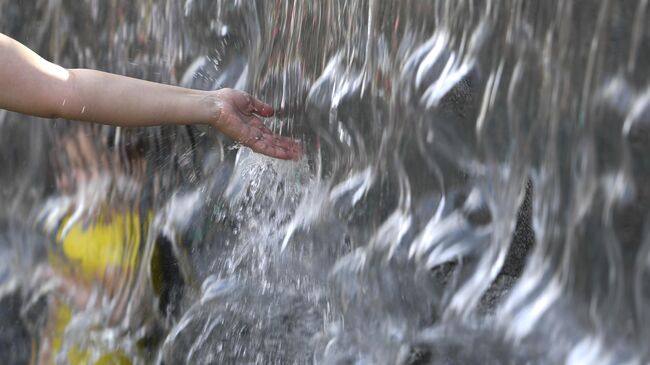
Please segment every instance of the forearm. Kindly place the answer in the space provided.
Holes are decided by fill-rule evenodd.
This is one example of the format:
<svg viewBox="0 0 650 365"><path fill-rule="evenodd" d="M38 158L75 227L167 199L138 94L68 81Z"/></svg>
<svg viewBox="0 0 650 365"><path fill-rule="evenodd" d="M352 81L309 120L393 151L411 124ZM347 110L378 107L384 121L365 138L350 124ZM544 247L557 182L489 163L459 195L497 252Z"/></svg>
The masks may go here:
<svg viewBox="0 0 650 365"><path fill-rule="evenodd" d="M220 111L220 106L214 94L144 81L91 70L66 70L43 59L20 43L0 34L0 108L41 117L59 117L68 119L124 126L147 126L163 124L209 123Z"/></svg>
<svg viewBox="0 0 650 365"><path fill-rule="evenodd" d="M169 124L209 124L225 135L251 148L257 152L281 159L297 159L301 153L301 146L293 139L277 136L264 124L260 117L272 117L273 108L248 94L227 88L211 92L198 91L144 81L97 71L81 69L67 70L43 59L23 45L0 33L0 108L31 115L51 118L59 117L68 119L130 127Z"/></svg>
<svg viewBox="0 0 650 365"><path fill-rule="evenodd" d="M219 115L220 106L214 94L135 79L92 70L76 69L68 71L70 76L67 81L65 86L68 99L62 100L57 117L69 119L124 126L146 126L166 124L181 124L208 123Z"/></svg>

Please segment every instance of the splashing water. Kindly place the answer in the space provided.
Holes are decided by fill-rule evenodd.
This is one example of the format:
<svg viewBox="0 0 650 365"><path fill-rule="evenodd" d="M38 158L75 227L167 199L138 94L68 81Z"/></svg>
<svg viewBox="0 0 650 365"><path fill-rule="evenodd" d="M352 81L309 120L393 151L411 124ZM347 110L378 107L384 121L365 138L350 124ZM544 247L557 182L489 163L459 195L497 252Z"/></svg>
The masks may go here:
<svg viewBox="0 0 650 365"><path fill-rule="evenodd" d="M526 363L539 364L640 364L650 361L650 239L647 219L650 124L650 33L647 0L558 1L402 0L295 1L41 0L14 2L0 0L0 29L65 67L87 67L200 89L231 87L247 90L281 109L268 123L274 130L303 139L308 151L300 162L279 162L237 148L211 130L191 126L127 130L58 120L46 122L7 112L0 113L0 319L0 353L11 363L27 363L31 356L57 363L98 363L112 359L123 363L192 364L476 364ZM87 254L103 238L108 243Z"/></svg>

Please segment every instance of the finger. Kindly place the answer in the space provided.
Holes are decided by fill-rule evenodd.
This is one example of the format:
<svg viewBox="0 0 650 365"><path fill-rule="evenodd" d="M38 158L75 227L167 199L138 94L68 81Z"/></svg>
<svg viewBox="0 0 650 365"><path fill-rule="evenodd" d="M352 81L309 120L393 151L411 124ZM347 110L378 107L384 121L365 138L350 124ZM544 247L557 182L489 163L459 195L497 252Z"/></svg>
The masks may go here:
<svg viewBox="0 0 650 365"><path fill-rule="evenodd" d="M265 136L265 137L253 145L253 150L260 153L273 157L281 159L290 160L295 160L299 158L299 154L296 149L289 146L284 145L278 141L277 137L269 136Z"/></svg>
<svg viewBox="0 0 650 365"><path fill-rule="evenodd" d="M252 147L254 151L268 156L280 159L286 160L290 160L295 158L292 152L282 148L273 145L266 141L260 141Z"/></svg>
<svg viewBox="0 0 650 365"><path fill-rule="evenodd" d="M254 97L251 97L251 102L253 109L254 112L259 115L265 117L269 117L273 116L274 112L273 108L269 105L265 103L262 102Z"/></svg>
<svg viewBox="0 0 650 365"><path fill-rule="evenodd" d="M288 137L282 137L276 136L276 138L275 145L280 146L286 149L293 151L298 155L302 154L302 145L298 142Z"/></svg>
<svg viewBox="0 0 650 365"><path fill-rule="evenodd" d="M286 145L298 145L299 143L295 140L289 137L282 136L278 136L276 135L275 137L279 143Z"/></svg>
<svg viewBox="0 0 650 365"><path fill-rule="evenodd" d="M298 159L302 155L303 151L302 145L298 142L290 138L286 137L276 137L274 142L274 146L279 147L286 150L291 152L294 156L293 160L294 159Z"/></svg>
<svg viewBox="0 0 650 365"><path fill-rule="evenodd" d="M271 136L273 138L268 142L273 146L278 146L293 152L299 156L302 152L302 146L292 138L281 136L276 135L268 128L264 124L259 118L253 118L249 121L249 125L253 127L258 128L263 134Z"/></svg>

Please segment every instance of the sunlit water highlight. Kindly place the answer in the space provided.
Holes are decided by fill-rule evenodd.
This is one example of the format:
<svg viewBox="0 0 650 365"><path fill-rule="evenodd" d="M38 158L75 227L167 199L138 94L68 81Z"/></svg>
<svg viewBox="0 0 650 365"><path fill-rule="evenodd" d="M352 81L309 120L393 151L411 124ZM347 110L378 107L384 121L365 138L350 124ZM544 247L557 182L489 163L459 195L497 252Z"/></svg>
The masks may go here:
<svg viewBox="0 0 650 365"><path fill-rule="evenodd" d="M641 364L650 361L650 245L647 222L650 133L650 32L647 0L553 0L539 1L421 0L385 1L35 0L15 2L0 0L0 29L65 67L87 67L202 89L233 87L246 90L282 109L268 124L277 131L303 139L308 154L299 162L278 162L235 147L211 130L193 127L128 130L41 120L0 112L0 299L3 325L0 337L2 357L12 363L23 363L46 345L62 302L72 310L54 359L62 364L70 361L70 352L81 351L89 364L105 356L122 356L132 363L185 364L257 363L262 364L558 364ZM119 260L90 281L67 271L60 244L82 227L100 227L104 224L120 234Z"/></svg>

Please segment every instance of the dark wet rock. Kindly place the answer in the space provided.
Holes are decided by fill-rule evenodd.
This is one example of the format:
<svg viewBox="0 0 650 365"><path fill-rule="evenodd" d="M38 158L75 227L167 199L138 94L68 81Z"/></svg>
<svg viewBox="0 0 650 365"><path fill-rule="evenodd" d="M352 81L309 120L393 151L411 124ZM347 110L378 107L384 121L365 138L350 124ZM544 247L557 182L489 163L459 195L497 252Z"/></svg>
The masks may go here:
<svg viewBox="0 0 650 365"><path fill-rule="evenodd" d="M247 288L233 282L215 282L210 285L216 286L214 290L206 287L203 303L197 303L170 333L162 352L161 364L309 364L312 355L309 343L322 324L322 319L318 311L303 298L295 293L263 293L257 285Z"/></svg>
<svg viewBox="0 0 650 365"><path fill-rule="evenodd" d="M518 277L523 271L529 253L534 245L535 239L532 224L532 183L529 182L526 188L525 197L519 210L515 230L507 257L502 270L502 274Z"/></svg>
<svg viewBox="0 0 650 365"><path fill-rule="evenodd" d="M32 341L31 337L27 328L21 317L22 300L19 291L15 291L0 298L0 357L4 364L20 365L29 363L31 353Z"/></svg>
<svg viewBox="0 0 650 365"><path fill-rule="evenodd" d="M14 220L2 220L0 224L0 359L2 364L28 364L32 353L33 340L32 335L42 327L45 319L46 303L42 297L31 298L25 295L29 289L23 280L28 280L40 261L44 259L46 238Z"/></svg>
<svg viewBox="0 0 650 365"><path fill-rule="evenodd" d="M531 219L532 209L532 184L529 182L526 188L525 197L523 202L519 209L515 231L513 235L512 240L505 262L499 275L481 299L479 306L479 311L485 313L489 313L493 312L507 295L520 277L525 267L528 256L533 247L535 240Z"/></svg>
<svg viewBox="0 0 650 365"><path fill-rule="evenodd" d="M501 274L497 278L490 287L484 294L481 299L478 309L480 313L493 313L494 311L510 291L517 281L518 277L505 274Z"/></svg>

